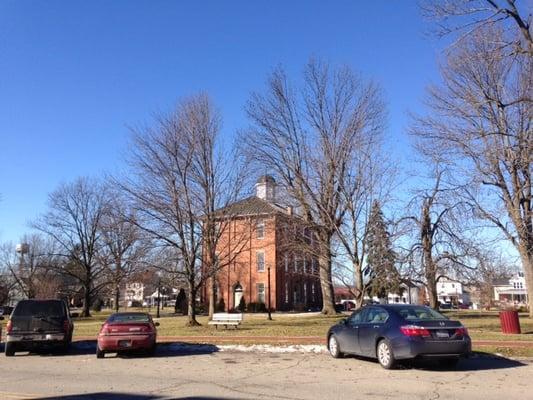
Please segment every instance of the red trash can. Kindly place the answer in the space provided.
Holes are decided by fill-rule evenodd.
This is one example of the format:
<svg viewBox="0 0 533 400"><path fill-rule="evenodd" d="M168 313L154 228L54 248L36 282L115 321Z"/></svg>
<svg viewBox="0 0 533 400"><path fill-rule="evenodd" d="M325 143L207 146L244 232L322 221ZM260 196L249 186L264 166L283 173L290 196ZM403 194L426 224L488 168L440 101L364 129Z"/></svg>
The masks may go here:
<svg viewBox="0 0 533 400"><path fill-rule="evenodd" d="M517 311L511 311L500 311L499 316L501 325L501 329L502 333L507 334L520 334L521 332L518 313Z"/></svg>

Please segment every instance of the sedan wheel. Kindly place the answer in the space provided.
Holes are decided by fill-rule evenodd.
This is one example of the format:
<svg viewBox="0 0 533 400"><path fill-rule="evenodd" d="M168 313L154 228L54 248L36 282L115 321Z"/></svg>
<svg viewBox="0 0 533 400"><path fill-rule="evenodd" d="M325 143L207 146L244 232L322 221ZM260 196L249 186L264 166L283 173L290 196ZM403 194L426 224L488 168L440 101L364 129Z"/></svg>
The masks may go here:
<svg viewBox="0 0 533 400"><path fill-rule="evenodd" d="M328 346L330 354L335 358L339 358L343 355L341 351L337 340L335 336L331 335L328 342Z"/></svg>
<svg viewBox="0 0 533 400"><path fill-rule="evenodd" d="M97 344L96 353L96 357L99 358L104 358L105 356L105 352L101 350L100 349Z"/></svg>
<svg viewBox="0 0 533 400"><path fill-rule="evenodd" d="M395 360L393 352L389 342L384 339L379 342L377 348L377 357L380 364L383 368L388 369L392 369L395 364Z"/></svg>

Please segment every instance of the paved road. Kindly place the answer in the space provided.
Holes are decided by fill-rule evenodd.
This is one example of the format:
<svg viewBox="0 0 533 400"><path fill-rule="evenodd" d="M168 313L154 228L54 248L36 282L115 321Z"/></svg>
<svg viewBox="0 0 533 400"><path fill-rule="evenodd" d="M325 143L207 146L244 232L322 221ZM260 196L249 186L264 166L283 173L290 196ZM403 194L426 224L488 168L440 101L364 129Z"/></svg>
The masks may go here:
<svg viewBox="0 0 533 400"><path fill-rule="evenodd" d="M215 346L207 345L194 351L184 351L183 346L161 345L155 358L107 356L103 361L95 358L93 344L79 346L69 355L20 355L9 359L0 354L0 399L96 399L100 400L147 399L387 399L499 399L530 399L533 392L533 363L490 358L475 358L462 361L457 371L443 370L432 364L423 364L413 368L385 371L374 362L353 358L336 360L325 354L219 352Z"/></svg>

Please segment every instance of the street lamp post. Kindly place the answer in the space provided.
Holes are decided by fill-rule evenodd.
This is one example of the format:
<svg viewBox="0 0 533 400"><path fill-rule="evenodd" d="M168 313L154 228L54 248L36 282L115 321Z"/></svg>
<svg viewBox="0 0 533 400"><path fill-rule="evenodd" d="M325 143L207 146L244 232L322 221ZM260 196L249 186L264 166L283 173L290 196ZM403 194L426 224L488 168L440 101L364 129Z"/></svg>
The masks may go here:
<svg viewBox="0 0 533 400"><path fill-rule="evenodd" d="M159 270L157 273L158 278L157 293L157 303L156 318L160 318L160 303L161 299L160 295L161 287L161 274Z"/></svg>
<svg viewBox="0 0 533 400"><path fill-rule="evenodd" d="M267 268L268 289L268 310L267 308L268 316L268 320L272 320L271 311L271 292L270 273L270 265L268 265Z"/></svg>

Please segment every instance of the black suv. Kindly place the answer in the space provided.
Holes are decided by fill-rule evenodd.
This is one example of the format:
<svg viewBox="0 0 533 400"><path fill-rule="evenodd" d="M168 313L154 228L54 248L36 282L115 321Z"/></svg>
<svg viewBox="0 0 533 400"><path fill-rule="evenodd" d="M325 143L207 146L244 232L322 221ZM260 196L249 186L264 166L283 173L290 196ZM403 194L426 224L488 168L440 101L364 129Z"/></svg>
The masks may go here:
<svg viewBox="0 0 533 400"><path fill-rule="evenodd" d="M61 300L22 300L16 305L6 326L5 356L12 356L18 351L25 351L34 350L46 347L57 347L64 351L67 351L71 343L73 331L73 324L67 304Z"/></svg>

